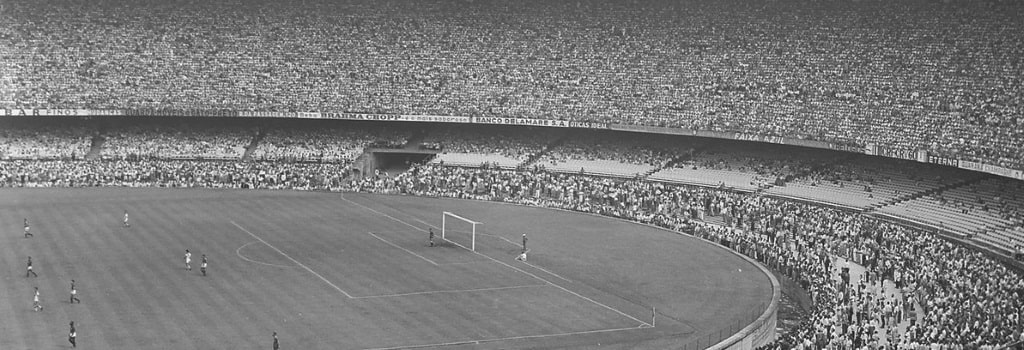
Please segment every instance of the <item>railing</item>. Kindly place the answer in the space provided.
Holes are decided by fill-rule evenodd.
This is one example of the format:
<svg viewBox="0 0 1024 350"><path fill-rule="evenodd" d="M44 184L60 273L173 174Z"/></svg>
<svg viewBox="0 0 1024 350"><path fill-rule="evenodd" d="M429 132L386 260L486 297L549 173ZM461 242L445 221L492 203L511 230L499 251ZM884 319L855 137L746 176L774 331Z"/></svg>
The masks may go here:
<svg viewBox="0 0 1024 350"><path fill-rule="evenodd" d="M770 322L774 323L776 319L774 316L758 320L769 305L762 303L757 308L742 316L732 320L725 326L701 336L697 339L691 340L677 349L682 350L699 350L713 348L716 344L720 345L715 349L725 349L740 341L744 338L754 334L738 334L743 330L748 328L754 330L760 329L766 323ZM723 344L723 341L731 337L737 337L736 342L731 342ZM774 331L774 325L771 325L772 331Z"/></svg>
<svg viewBox="0 0 1024 350"><path fill-rule="evenodd" d="M776 340L777 309L782 287L768 267L754 257L748 255L742 250L737 250L738 245L722 241L716 237L691 233L689 234L729 250L759 267L768 277L772 282L773 294L771 303L762 303L756 308L744 315L729 321L727 325L719 328L686 343L675 349L689 350L712 349L716 350L727 349L752 349Z"/></svg>

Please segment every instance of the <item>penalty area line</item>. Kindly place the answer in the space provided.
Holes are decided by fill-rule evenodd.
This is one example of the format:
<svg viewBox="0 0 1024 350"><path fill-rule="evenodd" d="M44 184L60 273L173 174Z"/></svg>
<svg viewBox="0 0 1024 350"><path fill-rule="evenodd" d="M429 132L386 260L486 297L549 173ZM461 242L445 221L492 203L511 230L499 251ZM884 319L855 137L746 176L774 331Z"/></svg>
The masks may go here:
<svg viewBox="0 0 1024 350"><path fill-rule="evenodd" d="M253 241L240 246L236 251L236 255L240 258L244 260L249 262L263 265L276 267L283 268L293 268L298 266L290 266L271 263L264 262L248 258L244 256L241 252L241 250L248 246L257 243L261 243L257 241Z"/></svg>
<svg viewBox="0 0 1024 350"><path fill-rule="evenodd" d="M342 289L327 279L304 264L303 264L261 238L238 224L232 220L231 223L238 228L277 252L287 258L300 267L301 267L317 277L350 299L353 297Z"/></svg>
<svg viewBox="0 0 1024 350"><path fill-rule="evenodd" d="M548 284L565 292L619 314L640 324L639 328L652 326L650 324L619 310L561 286L541 277L514 266L478 252L470 250L473 253L479 255L497 263L532 277ZM342 200L351 203L397 222L405 225L419 231L425 231L420 228L407 222L377 210L347 199L342 195Z"/></svg>
<svg viewBox="0 0 1024 350"><path fill-rule="evenodd" d="M539 266L530 263L526 261L522 261L522 263L532 267L540 270L550 275L570 283L572 283L572 281L553 272ZM495 235L481 233L481 235L485 235L495 237L505 241L515 246L519 246L518 244L504 237L499 236ZM529 252L529 249L526 251Z"/></svg>
<svg viewBox="0 0 1024 350"><path fill-rule="evenodd" d="M441 290L391 294L380 295L358 296L352 297L352 299L364 299L379 298L398 297L418 295L440 294L449 293L460 293L477 292L492 291L540 287L548 286L548 284L535 284L531 285L524 285L501 287L482 288L472 289L450 290Z"/></svg>
<svg viewBox="0 0 1024 350"><path fill-rule="evenodd" d="M377 235L372 232L367 232L372 236L377 239L389 245L402 250L408 253L428 262L436 266L440 265L436 262L412 251L391 242Z"/></svg>

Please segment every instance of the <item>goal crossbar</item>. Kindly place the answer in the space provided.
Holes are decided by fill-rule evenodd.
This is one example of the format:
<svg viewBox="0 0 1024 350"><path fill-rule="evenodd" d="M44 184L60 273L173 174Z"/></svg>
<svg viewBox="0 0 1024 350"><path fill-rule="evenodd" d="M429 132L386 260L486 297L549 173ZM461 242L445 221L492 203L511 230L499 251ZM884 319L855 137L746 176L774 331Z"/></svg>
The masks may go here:
<svg viewBox="0 0 1024 350"><path fill-rule="evenodd" d="M444 211L442 216L441 239L444 240L468 250L475 251L475 244L477 231L477 227L482 223L471 220L450 212ZM470 236L469 246L466 246L458 242L448 239L449 226L448 222L449 216L453 219L467 223L471 226L471 230L467 232Z"/></svg>

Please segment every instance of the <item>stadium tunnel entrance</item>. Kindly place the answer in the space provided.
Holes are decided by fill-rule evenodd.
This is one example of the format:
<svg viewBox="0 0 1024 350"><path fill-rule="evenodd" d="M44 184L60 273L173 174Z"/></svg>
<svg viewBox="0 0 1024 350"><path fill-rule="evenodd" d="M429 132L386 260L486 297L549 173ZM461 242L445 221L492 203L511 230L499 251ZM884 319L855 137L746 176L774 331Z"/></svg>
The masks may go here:
<svg viewBox="0 0 1024 350"><path fill-rule="evenodd" d="M427 162L434 158L438 152L431 150L411 150L405 149L401 150L371 149L366 151L362 157L364 159L363 174L369 176L380 173L385 173L389 176L393 177L410 169L412 165Z"/></svg>

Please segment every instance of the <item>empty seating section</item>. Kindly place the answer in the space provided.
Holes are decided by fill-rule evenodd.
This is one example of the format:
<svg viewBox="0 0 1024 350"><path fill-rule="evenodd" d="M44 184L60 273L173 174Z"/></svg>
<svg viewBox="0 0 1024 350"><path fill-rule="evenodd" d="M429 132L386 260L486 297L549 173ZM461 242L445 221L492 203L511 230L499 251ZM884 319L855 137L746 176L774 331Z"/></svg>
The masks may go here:
<svg viewBox="0 0 1024 350"><path fill-rule="evenodd" d="M781 186L776 186L766 189L766 193L826 203L832 203L848 207L863 209L881 203L886 200L891 199L891 196L876 196L865 187L861 187L849 188L850 185L843 182L820 182L810 183L803 181L795 181Z"/></svg>
<svg viewBox="0 0 1024 350"><path fill-rule="evenodd" d="M650 175L651 179L662 181L710 186L722 186L735 189L754 190L769 188L778 182L784 182L810 172L817 165L839 155L832 152L758 143L732 143L717 141L708 141L699 145L700 152L689 153L671 166Z"/></svg>
<svg viewBox="0 0 1024 350"><path fill-rule="evenodd" d="M940 226L955 232L972 236L991 245L1007 250L1012 249L1015 240L1024 240L1024 236L1019 236L1024 223L1024 190L1019 181L992 177L970 184L893 205L880 208L879 212L910 219L935 226Z"/></svg>
<svg viewBox="0 0 1024 350"><path fill-rule="evenodd" d="M571 173L581 173L606 176L627 177L634 177L641 176L657 168L655 165L643 164L633 164L615 160L597 159L566 159L561 161L542 164L543 168L554 172Z"/></svg>
<svg viewBox="0 0 1024 350"><path fill-rule="evenodd" d="M878 157L862 155L846 156L841 160L818 168L804 176L797 177L784 186L769 188L768 193L797 197L826 202L834 202L842 205L864 209L894 202L920 193L964 180L976 175L964 170L943 166L906 161L900 161Z"/></svg>
<svg viewBox="0 0 1024 350"><path fill-rule="evenodd" d="M672 167L663 169L647 177L651 180L674 183L698 185L703 186L720 186L742 190L753 191L758 189L757 182L757 174L736 171L715 169L701 168Z"/></svg>
<svg viewBox="0 0 1024 350"><path fill-rule="evenodd" d="M878 212L892 215L913 221L937 227L963 235L967 235L989 227L991 223L985 221L989 217L982 216L966 215L955 208L942 205L932 198L925 197L905 202L898 203L880 208Z"/></svg>
<svg viewBox="0 0 1024 350"><path fill-rule="evenodd" d="M455 166L475 167L486 166L496 166L500 168L515 168L522 164L523 160L516 158L511 158L507 156L498 154L462 153L446 153L439 153L431 162Z"/></svg>
<svg viewBox="0 0 1024 350"><path fill-rule="evenodd" d="M561 144L548 150L533 165L557 172L570 172L625 177L633 177L645 175L663 166L680 154L692 150L687 141L660 135L646 135L642 138L628 137L633 135L620 133L595 131L572 133L563 140Z"/></svg>
<svg viewBox="0 0 1024 350"><path fill-rule="evenodd" d="M483 164L495 165L504 168L515 168L541 153L549 143L555 140L562 132L550 128L532 127L509 127L499 128L491 126L466 126L462 127L437 127L424 140L424 144L438 148L442 151L434 161L452 165L469 166L479 166Z"/></svg>

